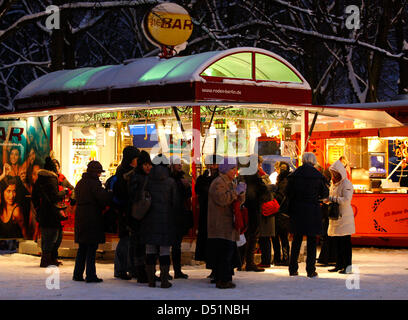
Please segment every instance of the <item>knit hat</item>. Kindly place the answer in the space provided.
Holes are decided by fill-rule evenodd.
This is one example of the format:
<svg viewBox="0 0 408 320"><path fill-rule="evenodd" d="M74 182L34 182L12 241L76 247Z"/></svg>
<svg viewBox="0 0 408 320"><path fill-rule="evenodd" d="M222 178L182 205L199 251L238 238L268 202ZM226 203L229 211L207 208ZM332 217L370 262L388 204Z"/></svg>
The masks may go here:
<svg viewBox="0 0 408 320"><path fill-rule="evenodd" d="M225 174L232 169L238 167L237 160L234 158L228 157L224 157L223 161L219 165L219 172L223 174Z"/></svg>
<svg viewBox="0 0 408 320"><path fill-rule="evenodd" d="M146 163L152 164L152 162L149 153L143 150L142 150L138 158L138 166L141 166Z"/></svg>
<svg viewBox="0 0 408 320"><path fill-rule="evenodd" d="M105 170L103 170L103 168L100 162L96 161L92 160L94 161L90 161L87 166L87 172L90 173L98 173L105 172Z"/></svg>
<svg viewBox="0 0 408 320"><path fill-rule="evenodd" d="M140 153L139 149L133 146L128 146L123 149L123 157L122 161L127 164L131 163L134 158L138 158L140 154Z"/></svg>

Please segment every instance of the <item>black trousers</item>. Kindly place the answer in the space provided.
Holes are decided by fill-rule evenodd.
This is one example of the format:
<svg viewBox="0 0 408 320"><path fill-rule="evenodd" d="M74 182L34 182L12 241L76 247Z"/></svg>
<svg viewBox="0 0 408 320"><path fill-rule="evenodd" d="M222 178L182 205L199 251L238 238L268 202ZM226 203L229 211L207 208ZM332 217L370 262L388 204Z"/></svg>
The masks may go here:
<svg viewBox="0 0 408 320"><path fill-rule="evenodd" d="M298 271L298 259L303 238L303 234L294 233L293 238L290 256L289 267L289 273L293 273ZM309 234L307 237L307 248L306 271L308 275L316 271L315 265L316 257L316 235L310 236Z"/></svg>
<svg viewBox="0 0 408 320"><path fill-rule="evenodd" d="M348 267L352 265L352 252L351 235L346 235L348 236L339 236L333 237L335 243L336 249L336 267L339 268L343 269Z"/></svg>
<svg viewBox="0 0 408 320"><path fill-rule="evenodd" d="M143 266L144 268L145 263L146 249L145 245L141 242L140 238L140 234L136 232L130 232L128 247L128 262L129 271L130 271L132 275L136 273L138 268L138 267Z"/></svg>
<svg viewBox="0 0 408 320"><path fill-rule="evenodd" d="M96 261L96 252L99 244L89 244L79 243L79 247L77 253L75 263L74 273L74 277L79 278L83 277L84 270L86 266L86 279L94 279L97 277L96 272L95 259Z"/></svg>
<svg viewBox="0 0 408 320"><path fill-rule="evenodd" d="M249 226L247 231L245 232L246 244L246 249L245 258L246 266L250 266L255 264L254 261L254 257L255 253L256 245L258 242L259 235L260 233L259 228L259 224L255 224Z"/></svg>
<svg viewBox="0 0 408 320"><path fill-rule="evenodd" d="M181 249L182 237L181 239L177 239L177 242L172 246L171 251L173 267L174 272L179 273L181 272Z"/></svg>
<svg viewBox="0 0 408 320"><path fill-rule="evenodd" d="M287 231L280 228L276 228L276 234L272 239L273 248L274 252L274 256L273 259L274 263L284 262L288 262L289 256L289 246L288 233Z"/></svg>
<svg viewBox="0 0 408 320"><path fill-rule="evenodd" d="M212 254L212 262L214 277L215 281L219 281L226 282L232 281L232 276L234 272L234 262L233 258L237 251L236 242L224 239L209 239L213 251Z"/></svg>
<svg viewBox="0 0 408 320"><path fill-rule="evenodd" d="M270 237L259 237L259 241L258 239L260 249L261 251L261 264L266 265L270 265L271 263L271 241Z"/></svg>

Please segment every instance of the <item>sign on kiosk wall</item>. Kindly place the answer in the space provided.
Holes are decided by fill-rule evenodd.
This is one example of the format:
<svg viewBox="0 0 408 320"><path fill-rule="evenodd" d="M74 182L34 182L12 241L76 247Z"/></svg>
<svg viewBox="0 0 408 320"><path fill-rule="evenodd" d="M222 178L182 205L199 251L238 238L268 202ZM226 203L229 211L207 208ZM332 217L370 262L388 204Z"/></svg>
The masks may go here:
<svg viewBox="0 0 408 320"><path fill-rule="evenodd" d="M382 238L393 237L405 237L408 233L408 197L404 194L353 194L352 205L354 211L356 231L355 236L384 237Z"/></svg>
<svg viewBox="0 0 408 320"><path fill-rule="evenodd" d="M33 239L36 237L37 227L31 202L31 198L32 188L38 176L38 171L43 165L44 159L50 152L50 145L49 141L50 133L50 124L47 117L29 118L24 121L0 121L0 145L1 159L0 166L1 170L0 183L0 239Z"/></svg>

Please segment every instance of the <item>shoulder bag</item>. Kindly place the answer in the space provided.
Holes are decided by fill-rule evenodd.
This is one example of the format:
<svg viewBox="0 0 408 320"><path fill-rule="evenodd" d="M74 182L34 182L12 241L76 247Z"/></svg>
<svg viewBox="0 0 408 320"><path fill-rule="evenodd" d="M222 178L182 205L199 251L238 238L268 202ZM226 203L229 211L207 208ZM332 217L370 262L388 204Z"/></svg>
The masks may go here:
<svg viewBox="0 0 408 320"><path fill-rule="evenodd" d="M142 220L145 216L150 208L151 204L151 196L149 192L145 190L146 184L147 186L148 177L146 176L142 189L140 193L140 196L138 200L134 202L132 202L130 210L131 210L131 216L137 220Z"/></svg>

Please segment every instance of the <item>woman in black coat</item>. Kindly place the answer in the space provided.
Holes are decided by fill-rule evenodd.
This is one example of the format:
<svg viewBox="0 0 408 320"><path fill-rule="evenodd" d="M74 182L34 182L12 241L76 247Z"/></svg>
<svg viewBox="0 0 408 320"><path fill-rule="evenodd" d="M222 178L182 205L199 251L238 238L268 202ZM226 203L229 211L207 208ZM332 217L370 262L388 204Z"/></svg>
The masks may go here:
<svg viewBox="0 0 408 320"><path fill-rule="evenodd" d="M315 270L316 250L316 236L322 232L320 200L327 198L329 193L325 178L314 166L317 162L315 155L309 152L305 152L302 158L303 165L296 169L293 173L288 176L288 182L286 194L288 198L289 204L288 213L291 219L291 227L293 234L293 238L289 266L289 272L292 277L298 275L298 258L304 234L307 236L307 252L306 269L308 278L318 276Z"/></svg>
<svg viewBox="0 0 408 320"><path fill-rule="evenodd" d="M276 236L273 241L274 247L274 264L282 266L289 266L289 244L288 235L289 229L287 220L288 220L287 212L280 211L275 214L275 220ZM288 181L287 176L290 174L289 169L289 164L285 162L281 161L279 165L279 173L277 179L277 188L273 193L274 199L276 199L281 206L285 198L285 194Z"/></svg>
<svg viewBox="0 0 408 320"><path fill-rule="evenodd" d="M59 191L58 184L58 171L50 156L45 159L44 169L40 169L38 172L38 178L34 186L32 196L33 204L37 212L37 217L41 233L41 242L42 254L40 267L46 267L50 265L57 265L61 264L57 261L58 253L58 249L62 240L62 229L61 220L57 206L58 203L63 200L67 192L66 190Z"/></svg>
<svg viewBox="0 0 408 320"><path fill-rule="evenodd" d="M244 206L248 209L248 228L245 234L246 241L245 264L245 270L248 271L262 272L266 270L257 266L254 260L255 249L260 233L260 227L262 216L261 210L262 204L270 199L270 192L257 171L255 174L243 176L247 186Z"/></svg>
<svg viewBox="0 0 408 320"><path fill-rule="evenodd" d="M196 183L195 187L195 191L198 197L199 205L199 211L198 230L196 244L195 255L194 259L198 261L203 261L207 263L207 243L208 236L207 229L208 205L208 194L211 183L219 176L218 168L219 164L216 162L220 162L220 157L215 155L211 155L206 157L205 163L207 168L202 175L198 177ZM213 273L208 277L213 278ZM210 266L207 264L207 269Z"/></svg>
<svg viewBox="0 0 408 320"><path fill-rule="evenodd" d="M181 246L183 237L187 234L193 223L192 212L190 206L191 202L192 190L190 185L184 177L184 171L182 171L182 166L181 159L177 156L172 156L170 160L170 175L176 183L177 187L177 199L175 211L176 226L177 238L175 244L172 245L171 251L174 274L175 279L181 278L186 280L189 276L181 271Z"/></svg>
<svg viewBox="0 0 408 320"><path fill-rule="evenodd" d="M169 281L170 251L170 247L176 242L177 234L175 218L174 213L177 201L176 189L177 187L174 179L170 177L170 171L167 165L168 159L160 155L162 163L158 164L157 158L153 159L154 166L149 174L149 178L146 189L151 195L151 206L145 217L141 221L141 228L140 230L142 243L146 244L146 270L150 287L155 287L155 268L157 256L159 253L161 288L168 288L172 286Z"/></svg>
<svg viewBox="0 0 408 320"><path fill-rule="evenodd" d="M78 281L84 281L83 274L86 266L86 282L100 282L103 280L98 278L96 274L95 262L96 252L99 243L105 243L104 222L102 211L111 201L113 196L111 192L105 191L99 178L104 171L101 164L97 161L91 161L88 165L87 172L82 175L82 179L78 182L75 188L75 192L77 204L75 215L75 242L79 244L79 247L76 258L73 280Z"/></svg>

